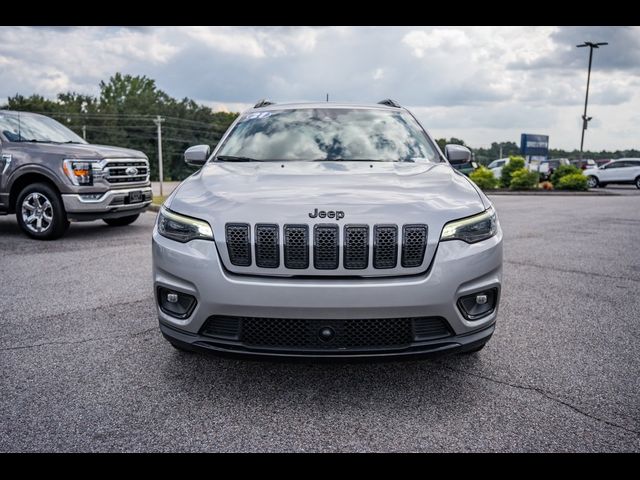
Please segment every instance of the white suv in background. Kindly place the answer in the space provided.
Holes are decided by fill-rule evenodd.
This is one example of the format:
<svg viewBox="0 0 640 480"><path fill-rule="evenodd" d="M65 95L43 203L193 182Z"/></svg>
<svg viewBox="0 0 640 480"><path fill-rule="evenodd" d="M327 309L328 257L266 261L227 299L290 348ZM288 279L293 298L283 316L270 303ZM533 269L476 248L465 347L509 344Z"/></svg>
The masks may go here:
<svg viewBox="0 0 640 480"><path fill-rule="evenodd" d="M610 183L623 184L633 184L640 190L640 158L620 158L612 161L601 166L596 169L589 169L584 172L588 179L588 185L590 188L603 187Z"/></svg>
<svg viewBox="0 0 640 480"><path fill-rule="evenodd" d="M507 158L503 158L497 159L493 161L488 165L488 169L492 172L495 178L499 179L501 176L502 168L508 163L509 163L510 158L508 156Z"/></svg>

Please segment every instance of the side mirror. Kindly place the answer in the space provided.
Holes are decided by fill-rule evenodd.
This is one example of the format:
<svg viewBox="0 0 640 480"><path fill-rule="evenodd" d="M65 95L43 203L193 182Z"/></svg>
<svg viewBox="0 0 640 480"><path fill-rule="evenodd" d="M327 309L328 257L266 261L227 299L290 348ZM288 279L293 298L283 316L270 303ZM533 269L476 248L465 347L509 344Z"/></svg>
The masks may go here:
<svg viewBox="0 0 640 480"><path fill-rule="evenodd" d="M445 147L445 155L449 162L458 164L461 163L467 163L471 161L472 155L471 151L466 147L460 145L452 144L447 144Z"/></svg>
<svg viewBox="0 0 640 480"><path fill-rule="evenodd" d="M204 165L210 155L210 147L207 145L198 145L190 147L185 151L184 156L185 162L189 165L196 166L198 167Z"/></svg>

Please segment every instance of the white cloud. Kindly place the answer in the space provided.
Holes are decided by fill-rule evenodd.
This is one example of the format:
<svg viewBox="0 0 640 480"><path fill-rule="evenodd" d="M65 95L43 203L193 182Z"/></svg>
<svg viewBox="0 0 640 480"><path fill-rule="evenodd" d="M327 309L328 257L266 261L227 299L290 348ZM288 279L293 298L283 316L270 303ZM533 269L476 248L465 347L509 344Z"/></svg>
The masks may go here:
<svg viewBox="0 0 640 480"><path fill-rule="evenodd" d="M455 29L448 29L443 28L429 31L419 30L415 30L408 32L401 41L411 48L413 53L417 57L422 58L427 50L431 50L438 49L445 46L449 49L469 46L470 42L469 39L464 31Z"/></svg>
<svg viewBox="0 0 640 480"><path fill-rule="evenodd" d="M611 43L595 53L588 115L595 117L584 140L591 149L639 148L637 113L640 109L640 27L298 27L149 27L145 28L99 27L66 28L48 27L3 27L0 45L0 98L37 93L50 97L62 91L97 94L99 82L118 72L145 75L156 80L159 87L176 98L191 97L217 110L245 110L262 97L278 102L323 100L328 92L332 101L374 102L389 97L413 108L429 130L437 136L458 137L477 147L499 140L517 141L523 131L550 134L552 146L572 149L578 145L586 79L587 52L574 46L587 38Z"/></svg>

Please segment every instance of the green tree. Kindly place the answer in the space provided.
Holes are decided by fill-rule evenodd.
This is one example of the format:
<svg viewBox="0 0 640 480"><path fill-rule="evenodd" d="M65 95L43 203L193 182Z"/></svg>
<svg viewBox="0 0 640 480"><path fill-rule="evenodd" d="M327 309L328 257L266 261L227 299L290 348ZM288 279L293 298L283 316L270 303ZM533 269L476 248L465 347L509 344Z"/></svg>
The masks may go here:
<svg viewBox="0 0 640 480"><path fill-rule="evenodd" d="M537 188L539 180L539 176L537 172L531 172L525 168L521 168L512 172L510 181L509 188L513 190L529 190Z"/></svg>
<svg viewBox="0 0 640 480"><path fill-rule="evenodd" d="M469 174L469 178L473 181L483 190L495 189L497 187L498 181L494 176L492 171L481 165L479 168Z"/></svg>
<svg viewBox="0 0 640 480"><path fill-rule="evenodd" d="M504 188L508 188L511 184L512 174L516 171L525 168L525 161L523 157L517 156L509 156L510 159L502 168L500 181L500 185Z"/></svg>
<svg viewBox="0 0 640 480"><path fill-rule="evenodd" d="M574 165L561 165L555 169L550 178L551 183L557 188L560 181L562 177L569 175L573 175L578 174L582 175L582 170Z"/></svg>

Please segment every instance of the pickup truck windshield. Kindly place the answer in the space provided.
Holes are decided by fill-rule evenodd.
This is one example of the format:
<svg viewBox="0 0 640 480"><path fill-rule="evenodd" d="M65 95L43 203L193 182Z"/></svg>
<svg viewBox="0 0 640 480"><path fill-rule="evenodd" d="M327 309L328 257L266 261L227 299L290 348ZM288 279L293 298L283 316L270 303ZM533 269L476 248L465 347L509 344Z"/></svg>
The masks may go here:
<svg viewBox="0 0 640 480"><path fill-rule="evenodd" d="M216 161L232 161L240 158L244 161L329 161L438 162L439 158L430 141L411 115L403 111L393 111L378 109L335 108L304 108L276 110L256 111L243 115L233 129L216 155Z"/></svg>
<svg viewBox="0 0 640 480"><path fill-rule="evenodd" d="M0 131L10 142L32 142L55 143L88 143L72 131L58 122L48 117L30 114L20 114L16 112L0 112Z"/></svg>

